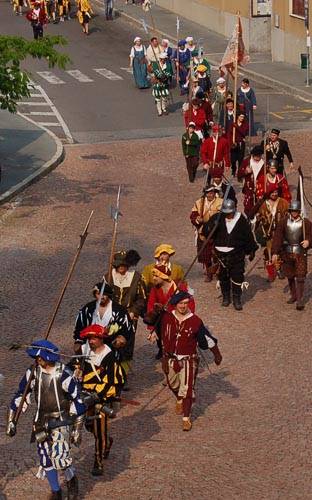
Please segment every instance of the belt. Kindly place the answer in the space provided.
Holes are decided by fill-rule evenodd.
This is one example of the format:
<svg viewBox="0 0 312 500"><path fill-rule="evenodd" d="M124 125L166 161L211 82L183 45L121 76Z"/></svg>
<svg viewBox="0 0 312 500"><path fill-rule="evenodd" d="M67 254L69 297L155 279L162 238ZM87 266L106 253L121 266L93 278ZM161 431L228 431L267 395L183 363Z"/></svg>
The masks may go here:
<svg viewBox="0 0 312 500"><path fill-rule="evenodd" d="M304 253L304 250L302 246L298 244L290 244L286 246L286 253L289 253L300 254Z"/></svg>

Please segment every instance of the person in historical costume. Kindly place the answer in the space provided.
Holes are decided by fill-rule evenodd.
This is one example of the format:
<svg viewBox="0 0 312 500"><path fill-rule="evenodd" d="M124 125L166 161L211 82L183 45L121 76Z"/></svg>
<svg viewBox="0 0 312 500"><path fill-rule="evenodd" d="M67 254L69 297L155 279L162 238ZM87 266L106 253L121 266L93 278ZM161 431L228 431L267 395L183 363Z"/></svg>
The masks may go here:
<svg viewBox="0 0 312 500"><path fill-rule="evenodd" d="M48 20L45 8L43 4L39 2L35 2L33 8L26 14L26 18L30 21L33 31L33 35L35 40L37 40L43 37L43 27L47 24Z"/></svg>
<svg viewBox="0 0 312 500"><path fill-rule="evenodd" d="M143 270L142 275L144 279L147 289L148 295L150 291L152 286L154 286L153 274L153 270L156 265L162 265L171 271L170 278L178 285L184 278L184 270L181 265L171 261L171 258L176 252L172 245L166 243L162 243L155 248L154 254L155 262L151 264L146 265Z"/></svg>
<svg viewBox="0 0 312 500"><path fill-rule="evenodd" d="M244 182L242 192L244 196L243 205L244 203L244 211L248 217L250 212L255 205L256 201L256 183L258 178L265 174L265 170L264 161L262 157L262 150L261 146L254 146L250 153L250 156L244 159L241 165L238 170L237 175L238 180Z"/></svg>
<svg viewBox="0 0 312 500"><path fill-rule="evenodd" d="M291 202L291 195L286 177L282 174L277 173L278 164L277 160L269 160L266 174L260 175L257 177L256 186L256 198L259 199L262 197L265 192L271 191L273 187L280 190L282 199L283 197L287 202Z"/></svg>
<svg viewBox="0 0 312 500"><path fill-rule="evenodd" d="M228 123L226 130L226 134L230 147L231 166L232 176L235 177L237 171L240 167L243 161L245 154L246 138L249 133L249 125L245 115L240 111L235 122ZM233 132L233 127L235 131Z"/></svg>
<svg viewBox="0 0 312 500"><path fill-rule="evenodd" d="M196 69L195 74L195 76L198 80L199 85L203 92L209 94L212 86L209 74L208 73L208 68L203 64L199 64Z"/></svg>
<svg viewBox="0 0 312 500"><path fill-rule="evenodd" d="M197 169L199 164L200 149L201 141L198 135L195 131L197 125L193 122L189 122L186 132L182 136L182 146L183 154L185 158L187 171L188 172L189 180L192 184L195 181Z"/></svg>
<svg viewBox="0 0 312 500"><path fill-rule="evenodd" d="M212 336L199 317L192 312L189 307L191 296L188 292L180 291L171 298L171 304L174 308L173 312L167 311L163 312L160 320L161 338L163 349L162 367L167 379L167 383L169 388L173 393L176 399L175 413L182 416L182 427L183 431L190 431L192 427L191 416L191 412L192 406L195 400L195 386L199 363L199 357L198 348L205 350L209 348L214 355L215 362L218 366L222 362L222 357L217 345L217 340ZM150 341L155 341L158 333L154 332L150 337ZM151 323L157 321L157 314L154 318L150 317Z"/></svg>
<svg viewBox="0 0 312 500"><path fill-rule="evenodd" d="M109 328L97 324L93 324L83 329L80 333L80 339L87 341L82 346L82 355L84 356L78 366L79 374L81 379L82 389L90 395L90 402L87 413L86 428L88 431L93 433L95 440L95 454L94 463L92 471L92 476L99 476L103 475L103 460L107 459L113 442L113 438L109 436L108 423L109 416L113 416L113 412L111 408L111 403L118 395L119 373L119 368L113 351L109 345Z"/></svg>
<svg viewBox="0 0 312 500"><path fill-rule="evenodd" d="M307 273L307 250L312 247L312 222L301 214L301 205L299 201L295 200L290 203L288 215L281 220L277 225L272 242L272 261L274 265L278 260L280 254L282 261L282 269L285 275L288 279L290 294L289 304L296 303L296 309L300 311L304 309L304 290L305 280Z"/></svg>
<svg viewBox="0 0 312 500"><path fill-rule="evenodd" d="M139 262L141 258L135 250L121 251L115 253L113 263L111 282L107 274L105 278L113 291L112 301L122 306L126 309L133 325L133 333L127 344L122 350L122 366L127 376L133 356L135 341L135 335L138 323L139 317L143 317L145 311L147 296L144 280L139 272L130 268Z"/></svg>
<svg viewBox="0 0 312 500"><path fill-rule="evenodd" d="M152 37L150 41L150 45L148 47L146 51L146 57L149 65L158 61L159 61L159 57L160 55L163 51L161 46L157 37Z"/></svg>
<svg viewBox="0 0 312 500"><path fill-rule="evenodd" d="M40 464L37 477L42 479L46 477L49 483L51 491L50 499L58 500L62 498L62 493L58 477L58 471L64 471L68 493L67 499L78 499L78 482L72 462L72 458L70 452L71 442L76 445L80 444L81 434L86 408L81 398L80 385L70 368L60 362L59 348L48 340L39 340L33 342L26 352L29 356L35 360L36 367L24 405L23 412L31 405L31 397L33 393L36 401L36 411L33 423L32 434L32 441L36 441ZM16 432L16 427L14 419L31 374L31 368L28 368L19 385L18 389L11 402L8 416L7 435L14 436Z"/></svg>
<svg viewBox="0 0 312 500"><path fill-rule="evenodd" d="M119 367L118 376L119 380L118 385L118 393L124 387L126 376L124 366L128 366L128 361L127 344L133 345L135 335L132 322L128 314L127 309L113 300L113 289L106 282L103 289L103 282L99 282L94 286L93 291L94 300L88 303L80 309L77 316L73 335L75 344L74 347L76 353L80 355L82 346L85 342L85 339L81 338L80 332L88 326L95 324L108 328L108 333L109 337L106 343L115 353L115 357Z"/></svg>
<svg viewBox="0 0 312 500"><path fill-rule="evenodd" d="M280 133L280 129L273 128L271 131L269 136L266 141L266 155L267 161L272 159L277 160L278 164L277 173L284 175L284 157L286 156L289 162L289 165L292 169L293 165L293 158L287 141L282 139L279 137ZM264 149L264 140L261 144Z"/></svg>
<svg viewBox="0 0 312 500"><path fill-rule="evenodd" d="M206 114L203 108L202 109L202 104L200 99L194 98L191 102L191 106L187 105L187 109L184 114L185 127L188 127L188 124L191 122L195 123L195 131L200 139L202 140L204 136L204 132L207 128L208 125L206 119Z"/></svg>
<svg viewBox="0 0 312 500"><path fill-rule="evenodd" d="M216 197L223 198L227 190L228 186L228 182L224 179L223 172L223 168L219 167L215 167L210 170L211 178L211 180L210 185L216 188L217 189L216 193ZM237 200L235 191L233 187L234 186L230 186L228 192L227 198L233 200L236 205L237 205Z"/></svg>
<svg viewBox="0 0 312 500"><path fill-rule="evenodd" d="M221 135L221 130L219 124L212 125L212 135L204 140L201 146L201 157L203 165L203 169L207 171L208 170L213 167L218 167L222 168L224 173L224 168L230 168L230 153L229 144L227 138Z"/></svg>
<svg viewBox="0 0 312 500"><path fill-rule="evenodd" d="M113 14L114 0L105 0L105 12L106 20L110 20L113 21Z"/></svg>
<svg viewBox="0 0 312 500"><path fill-rule="evenodd" d="M205 131L204 135L205 139L208 135L209 127L213 125L213 112L211 104L208 95L200 90L196 93L197 100L198 98L201 102L201 107L204 111L206 116L206 121L208 125L208 130Z"/></svg>
<svg viewBox="0 0 312 500"><path fill-rule="evenodd" d="M256 251L258 247L251 229L250 223L244 215L237 211L235 203L232 200L228 199L223 201L221 210L222 214L212 238L216 256L220 265L218 274L223 298L222 307L228 307L231 302L231 291L234 308L239 311L243 309L241 301L242 292L244 285L245 256L249 256L250 262L254 259ZM211 229L216 223L216 218L219 214L215 214L203 227L203 235L207 237Z"/></svg>
<svg viewBox="0 0 312 500"><path fill-rule="evenodd" d="M22 0L13 0L12 5L13 3L13 12L14 14L22 16L23 15L23 11L24 1Z"/></svg>
<svg viewBox="0 0 312 500"><path fill-rule="evenodd" d="M188 93L188 77L190 66L191 52L186 47L186 40L183 39L178 42L178 49L176 49L173 55L173 59L175 60L176 68L177 79L179 84L180 90L180 95L184 95Z"/></svg>
<svg viewBox="0 0 312 500"><path fill-rule="evenodd" d="M204 188L202 197L196 200L191 212L190 217L191 222L195 228L196 232L196 238L197 252L199 252L204 244L206 239L202 233L204 224L208 222L211 217L220 211L223 202L222 198L217 197L217 192L220 190L214 186L208 186ZM205 279L207 282L211 282L213 278L213 273L210 271L213 264L213 244L211 239L198 257L198 262L203 265L205 272Z"/></svg>
<svg viewBox="0 0 312 500"><path fill-rule="evenodd" d="M257 242L264 248L264 262L268 277L268 281L273 282L280 271L280 262L276 262L275 266L272 262L272 242L275 230L280 220L284 218L288 211L289 204L286 200L279 196L279 189L273 186L274 187L269 188L265 196L258 202L259 208L256 206L256 219L255 234Z"/></svg>
<svg viewBox="0 0 312 500"><path fill-rule="evenodd" d="M153 279L153 286L151 289L148 300L147 309L147 315L153 312L157 307L159 311L165 308L172 311L172 307L169 302L172 296L179 290L187 291L187 284L181 281L177 284L171 277L171 271L165 265L155 265L152 271ZM158 352L156 355L156 359L160 359L162 356L162 348L161 339L160 322L156 326L155 324L158 340L157 338ZM190 307L193 313L195 310L195 303L193 299L190 303ZM148 328L153 329L153 326Z"/></svg>
<svg viewBox="0 0 312 500"><path fill-rule="evenodd" d="M172 69L171 65L167 65L167 55L164 53L160 53L158 62L152 62L153 79L152 94L155 100L157 112L159 117L168 114L167 105L168 107L168 98L170 94L169 87L172 76Z"/></svg>
<svg viewBox="0 0 312 500"><path fill-rule="evenodd" d="M223 77L219 77L216 81L216 87L213 89L212 98L213 118L214 122L224 127L225 111L225 107L226 99L228 98L228 94L226 85L226 81Z"/></svg>
<svg viewBox="0 0 312 500"><path fill-rule="evenodd" d="M186 49L188 49L193 56L194 51L198 49L196 49L196 43L195 45L194 38L191 36L187 36L185 39L186 44L185 45Z"/></svg>
<svg viewBox="0 0 312 500"><path fill-rule="evenodd" d="M91 14L93 14L93 11L90 3L89 0L77 0L77 14L78 20L82 27L83 32L84 34L89 35L89 22L91 18Z"/></svg>
<svg viewBox="0 0 312 500"><path fill-rule="evenodd" d="M151 87L149 81L147 77L147 68L146 49L144 45L142 45L142 41L140 37L135 37L133 46L130 52L130 66L133 70L133 74L136 86L140 89L143 89Z"/></svg>
<svg viewBox="0 0 312 500"><path fill-rule="evenodd" d="M173 77L173 68L172 63L173 51L172 47L170 47L168 39L162 39L161 44L162 52L166 54L167 57L166 62L168 66L169 68L170 66L170 71ZM172 80L172 76L170 82L170 84Z"/></svg>
<svg viewBox="0 0 312 500"><path fill-rule="evenodd" d="M237 91L237 103L239 110L245 114L247 118L249 125L250 135L253 136L255 135L254 112L257 108L257 104L256 97L254 90L250 87L250 83L248 79L244 78L239 89Z"/></svg>

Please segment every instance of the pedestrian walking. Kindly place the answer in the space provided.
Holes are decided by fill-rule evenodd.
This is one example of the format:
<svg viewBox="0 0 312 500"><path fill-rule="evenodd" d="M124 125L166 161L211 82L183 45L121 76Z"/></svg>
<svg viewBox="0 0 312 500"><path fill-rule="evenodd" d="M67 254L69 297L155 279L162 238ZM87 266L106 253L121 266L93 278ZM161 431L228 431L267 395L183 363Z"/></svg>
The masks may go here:
<svg viewBox="0 0 312 500"><path fill-rule="evenodd" d="M93 12L91 5L89 1L90 0L78 0L77 5L78 10L77 13L78 20L79 22L82 26L83 33L88 36L89 34L89 22L91 18L91 15Z"/></svg>
<svg viewBox="0 0 312 500"><path fill-rule="evenodd" d="M196 126L195 122L189 122L186 132L182 136L182 146L183 154L185 158L187 171L188 172L189 180L192 184L195 181L197 169L199 164L200 150L201 141L198 135L195 130Z"/></svg>
<svg viewBox="0 0 312 500"><path fill-rule="evenodd" d="M167 65L167 55L164 53L160 53L158 62L152 62L153 79L153 83L152 94L155 100L158 116L167 115L168 113L167 107L168 103L169 91L169 86L170 80L172 76L171 66Z"/></svg>
<svg viewBox="0 0 312 500"><path fill-rule="evenodd" d="M33 35L35 40L37 40L43 37L43 31L44 25L46 25L48 21L45 9L43 4L39 2L35 2L33 8L26 14L26 18L30 21L33 31Z"/></svg>
<svg viewBox="0 0 312 500"><path fill-rule="evenodd" d="M293 160L291 152L287 141L282 139L279 137L280 133L280 129L273 128L271 131L269 136L266 140L266 157L268 161L272 159L277 160L278 164L277 174L284 174L284 157L286 156L289 162L290 169L293 167ZM260 144L264 147L264 141Z"/></svg>
<svg viewBox="0 0 312 500"><path fill-rule="evenodd" d="M135 37L133 46L130 52L130 66L133 70L133 74L136 86L140 89L145 89L150 87L149 81L147 77L148 73L147 68L146 49L142 42L141 37Z"/></svg>
<svg viewBox="0 0 312 500"><path fill-rule="evenodd" d="M171 271L170 278L178 285L183 279L184 275L184 271L181 265L171 261L170 259L176 252L174 248L170 244L162 243L155 248L154 254L155 262L147 265L144 268L142 273L147 289L148 294L152 286L154 285L153 272L155 265L162 265Z"/></svg>
<svg viewBox="0 0 312 500"><path fill-rule="evenodd" d="M176 71L177 79L179 83L180 91L180 95L184 95L188 93L188 82L187 82L190 66L191 53L187 47L186 49L186 40L183 39L178 42L178 49L174 53L173 57L175 61L176 67Z"/></svg>
<svg viewBox="0 0 312 500"><path fill-rule="evenodd" d="M257 108L257 104L256 97L254 90L250 87L250 83L248 78L244 78L241 83L240 87L237 91L237 104L240 111L244 113L247 117L249 124L250 132L250 136L255 136L254 112Z"/></svg>
<svg viewBox="0 0 312 500"><path fill-rule="evenodd" d="M113 9L114 5L113 4L113 0L105 0L105 12L106 20L113 20Z"/></svg>

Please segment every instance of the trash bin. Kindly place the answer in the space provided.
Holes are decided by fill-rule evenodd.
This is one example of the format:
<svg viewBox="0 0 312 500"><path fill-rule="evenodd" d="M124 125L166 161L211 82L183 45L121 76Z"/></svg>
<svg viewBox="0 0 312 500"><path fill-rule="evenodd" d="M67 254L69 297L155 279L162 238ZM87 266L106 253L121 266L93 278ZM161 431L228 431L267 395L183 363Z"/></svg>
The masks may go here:
<svg viewBox="0 0 312 500"><path fill-rule="evenodd" d="M308 68L309 54L307 53L302 53L300 54L301 58L301 69L306 69Z"/></svg>

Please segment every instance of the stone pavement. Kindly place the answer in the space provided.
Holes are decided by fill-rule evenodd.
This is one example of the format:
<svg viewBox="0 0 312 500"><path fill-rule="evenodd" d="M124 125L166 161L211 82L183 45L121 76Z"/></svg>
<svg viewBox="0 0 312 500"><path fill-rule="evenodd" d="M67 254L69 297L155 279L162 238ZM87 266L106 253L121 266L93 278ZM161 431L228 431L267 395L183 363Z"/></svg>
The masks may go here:
<svg viewBox="0 0 312 500"><path fill-rule="evenodd" d="M190 433L182 433L180 417L175 416L172 397L161 384L162 377L159 364L154 361L155 349L147 343L145 328L141 323L138 331L134 365L130 380L131 390L125 397L139 402L141 406L126 405L111 426L114 444L102 478L94 479L90 476L93 458L93 438L85 432L81 451L74 453L81 485L81 499L157 499L161 498L246 500L311 499L311 493L311 365L310 346L311 301L302 314L286 303L287 289L285 280L270 284L266 281L259 250L259 260L248 277L251 286L244 294L244 311L222 310L215 283L204 284L201 267L196 265L188 280L195 293L198 312L216 335L224 358L220 369L210 364L211 375L203 362L199 376L193 428ZM77 309L90 299L92 286L102 275L109 257L112 222L109 216L109 205L114 204L118 183L123 184L118 247L135 247L143 257L138 268L151 261L154 247L163 240L173 244L177 251L175 260L187 267L194 254L194 234L188 218L193 202L200 195L203 178L201 172L194 186L188 183L178 139L155 139L66 147L66 159L61 166L0 209L1 234L0 265L2 270L0 306L2 337L0 364L5 380L0 396L0 481L3 497L12 500L46 498L47 485L35 479L37 461L34 446L29 444L31 410L21 418L16 438L10 439L4 435L6 406L29 360L23 351L10 351L7 346L14 341L28 342L42 336L78 241L80 233L91 210L96 210L89 235L51 335L51 340L61 344L64 351L71 354L73 326ZM297 164L308 165L312 135L292 133L287 136ZM307 176L307 197L312 195L311 177ZM308 277L307 300L312 296L312 281ZM297 184L295 173L288 176L293 187Z"/></svg>
<svg viewBox="0 0 312 500"><path fill-rule="evenodd" d="M298 96L312 103L312 80L310 87L306 87L306 70L300 69L299 60L300 54L298 54L298 66L277 62L272 62L269 54L259 53L251 53L251 62L241 70L245 75L258 82L269 85L282 90L292 95ZM116 0L116 5L117 13L142 26L141 20L144 18L149 27L150 33L154 31L153 26L158 33L176 42L176 14L153 4L152 9L152 18L150 13L144 13L140 5L125 4L124 0ZM208 54L208 58L214 65L219 66L228 41L225 37L208 29L203 26L182 17L180 17L180 38L190 35L204 47L204 51Z"/></svg>
<svg viewBox="0 0 312 500"><path fill-rule="evenodd" d="M7 111L0 110L0 164L2 168L2 172L0 186L0 203L6 201L23 189L41 175L44 175L59 164L64 155L64 151L61 141L51 132L18 114L11 114Z"/></svg>

